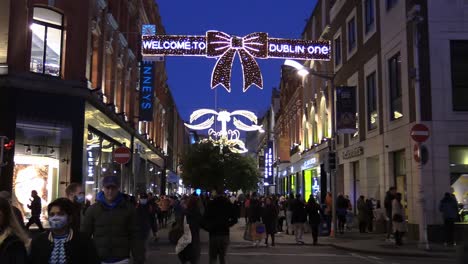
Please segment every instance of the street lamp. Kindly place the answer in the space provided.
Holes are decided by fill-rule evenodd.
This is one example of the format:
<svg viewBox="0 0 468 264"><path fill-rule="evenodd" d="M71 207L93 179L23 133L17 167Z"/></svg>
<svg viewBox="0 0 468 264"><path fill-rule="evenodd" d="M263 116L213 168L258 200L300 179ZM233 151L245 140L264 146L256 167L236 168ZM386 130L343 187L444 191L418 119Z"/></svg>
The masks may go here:
<svg viewBox="0 0 468 264"><path fill-rule="evenodd" d="M297 70L297 74L302 77L304 77L310 74L326 80L330 81L332 94L331 95L332 106L331 109L332 125L331 134L331 143L329 146L329 152L336 152L336 141L335 139L336 129L335 106L335 74L328 72L318 72L311 69L296 61L292 60L285 60L284 65L292 67ZM332 197L332 230L335 230L336 224L336 180L337 168L333 169L330 169L330 174ZM330 236L334 237L334 233Z"/></svg>

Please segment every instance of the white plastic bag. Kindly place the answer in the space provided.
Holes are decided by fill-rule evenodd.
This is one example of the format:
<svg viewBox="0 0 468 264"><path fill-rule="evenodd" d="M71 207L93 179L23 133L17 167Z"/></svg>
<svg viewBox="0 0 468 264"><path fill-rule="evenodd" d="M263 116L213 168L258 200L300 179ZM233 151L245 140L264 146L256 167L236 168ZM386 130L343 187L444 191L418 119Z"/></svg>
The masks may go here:
<svg viewBox="0 0 468 264"><path fill-rule="evenodd" d="M192 237L191 233L190 228L186 220L186 216L184 216L183 223L184 228L184 232L182 236L178 241L175 249L175 253L178 254L184 250L192 241Z"/></svg>

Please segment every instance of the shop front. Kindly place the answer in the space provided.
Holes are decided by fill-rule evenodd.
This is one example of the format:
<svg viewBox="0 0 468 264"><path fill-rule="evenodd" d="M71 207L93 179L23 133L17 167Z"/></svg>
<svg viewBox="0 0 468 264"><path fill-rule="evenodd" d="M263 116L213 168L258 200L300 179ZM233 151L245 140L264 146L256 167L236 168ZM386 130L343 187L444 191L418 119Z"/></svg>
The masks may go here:
<svg viewBox="0 0 468 264"><path fill-rule="evenodd" d="M318 163L318 159L316 155L310 155L303 158L301 167L303 179L303 183L302 190L304 197L303 197L306 202L308 201L311 195L318 201L320 201L321 189L320 171L320 167Z"/></svg>
<svg viewBox="0 0 468 264"><path fill-rule="evenodd" d="M468 223L468 146L449 146L450 177L450 181L452 193L456 197L459 207L460 222Z"/></svg>

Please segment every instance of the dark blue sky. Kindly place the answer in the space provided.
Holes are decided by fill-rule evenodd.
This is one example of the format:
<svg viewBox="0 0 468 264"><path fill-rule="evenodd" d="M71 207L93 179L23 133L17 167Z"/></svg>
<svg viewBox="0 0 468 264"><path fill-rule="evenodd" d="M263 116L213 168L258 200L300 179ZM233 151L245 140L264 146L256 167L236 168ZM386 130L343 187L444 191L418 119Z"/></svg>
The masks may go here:
<svg viewBox="0 0 468 264"><path fill-rule="evenodd" d="M220 0L157 0L165 29L167 34L192 35L204 35L207 30L218 30L233 35L242 36L255 32L267 32L269 37L286 38L301 38L301 34L310 15L316 3L316 0ZM231 82L231 93L229 93L220 85L215 90L210 89L211 74L217 59L201 57L174 57L166 57L166 66L168 78L168 84L171 90L182 118L188 120L191 113L195 110L201 108L215 108L215 98L217 98L217 107L230 110L243 109L253 111L260 117L266 110L270 102L272 87L278 87L280 78L280 68L284 60L280 59L257 59L263 76L264 90L252 85L246 93L242 93L242 75L239 57L235 58L233 66Z"/></svg>

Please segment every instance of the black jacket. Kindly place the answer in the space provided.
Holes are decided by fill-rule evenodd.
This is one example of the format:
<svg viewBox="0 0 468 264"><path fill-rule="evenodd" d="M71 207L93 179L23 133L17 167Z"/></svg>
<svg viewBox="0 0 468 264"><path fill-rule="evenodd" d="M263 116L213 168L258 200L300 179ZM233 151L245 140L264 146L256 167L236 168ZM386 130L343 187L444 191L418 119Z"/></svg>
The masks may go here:
<svg viewBox="0 0 468 264"><path fill-rule="evenodd" d="M262 215L262 208L259 200L257 199L252 199L250 203L250 208L249 206L248 214L249 222L253 223L258 222L260 222Z"/></svg>
<svg viewBox="0 0 468 264"><path fill-rule="evenodd" d="M69 241L65 242L66 264L81 264L83 263L96 264L100 263L99 259L97 255L96 249L93 242L85 236L77 232L74 232ZM54 246L53 240L49 232L47 232L39 235L39 236L32 240L31 247L30 260L30 264L44 264L48 263Z"/></svg>
<svg viewBox="0 0 468 264"><path fill-rule="evenodd" d="M384 207L386 210L386 212L387 216L391 218L392 214L392 202L395 197L390 191L387 191L384 202Z"/></svg>
<svg viewBox="0 0 468 264"><path fill-rule="evenodd" d="M305 223L307 220L307 215L305 207L305 204L301 201L296 199L293 207L292 214L291 223Z"/></svg>
<svg viewBox="0 0 468 264"><path fill-rule="evenodd" d="M310 226L311 225L316 225L320 224L321 216L321 209L319 204L315 203L309 203L311 202L307 203L306 208L307 213Z"/></svg>
<svg viewBox="0 0 468 264"><path fill-rule="evenodd" d="M0 245L0 264L27 264L27 254L25 246L21 240L14 235L9 235Z"/></svg>
<svg viewBox="0 0 468 264"><path fill-rule="evenodd" d="M32 197L34 198L30 205L28 205L28 208L31 209L31 215L34 216L39 216L41 213L42 209L41 200L39 196L35 196L37 197Z"/></svg>
<svg viewBox="0 0 468 264"><path fill-rule="evenodd" d="M223 196L218 196L208 203L203 219L202 227L209 232L210 236L229 235L229 228L237 223L237 218L233 206L227 198Z"/></svg>

